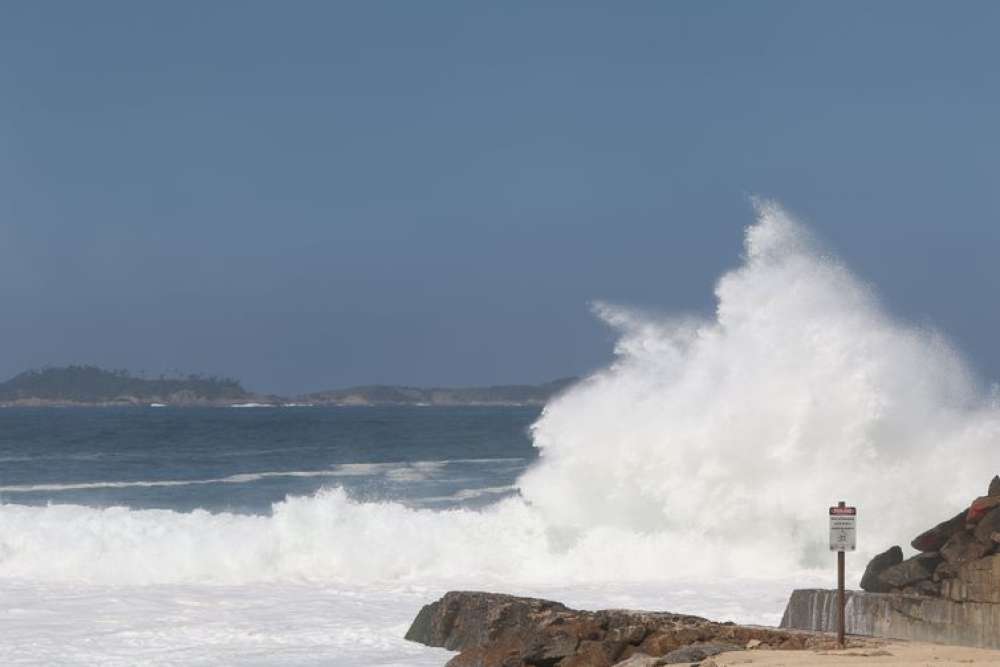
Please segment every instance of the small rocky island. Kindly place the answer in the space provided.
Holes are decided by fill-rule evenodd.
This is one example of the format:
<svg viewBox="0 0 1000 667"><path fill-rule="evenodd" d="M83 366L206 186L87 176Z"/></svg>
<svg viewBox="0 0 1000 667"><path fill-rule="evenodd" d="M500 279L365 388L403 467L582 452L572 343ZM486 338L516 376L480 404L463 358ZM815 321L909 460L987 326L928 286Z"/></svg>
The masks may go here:
<svg viewBox="0 0 1000 667"><path fill-rule="evenodd" d="M145 377L134 375L124 370L109 370L87 365L73 365L62 367L51 367L24 372L0 384L0 407L38 407L57 406L102 407L158 404L190 407L201 406L221 406L253 401L260 398L245 390L238 380L198 375Z"/></svg>
<svg viewBox="0 0 1000 667"><path fill-rule="evenodd" d="M834 640L828 636L770 628L715 622L700 617L662 612L648 612L621 610L587 611L574 610L554 601L488 593L455 591L449 593L421 610L406 635L407 640L461 652L446 664L451 667L650 667L659 665L697 663L705 667L715 665L711 657L723 652L764 649L834 648Z"/></svg>

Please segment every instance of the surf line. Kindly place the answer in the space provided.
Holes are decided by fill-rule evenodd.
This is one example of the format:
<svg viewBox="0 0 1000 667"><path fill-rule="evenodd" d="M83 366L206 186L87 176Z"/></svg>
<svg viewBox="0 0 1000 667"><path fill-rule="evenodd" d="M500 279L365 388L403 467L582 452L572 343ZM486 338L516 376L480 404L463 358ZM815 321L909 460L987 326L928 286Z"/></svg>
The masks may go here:
<svg viewBox="0 0 1000 667"><path fill-rule="evenodd" d="M58 492L63 491L126 488L169 487L196 485L250 483L261 479L281 477L297 478L336 477L350 477L385 474L401 470L409 470L425 476L434 472L436 467L442 467L454 463L507 463L523 459L463 459L436 461L422 461L391 463L351 463L338 465L330 469L303 471L270 471L251 473L240 473L224 477L204 479L178 480L101 481L89 482L10 485L0 486L0 493Z"/></svg>

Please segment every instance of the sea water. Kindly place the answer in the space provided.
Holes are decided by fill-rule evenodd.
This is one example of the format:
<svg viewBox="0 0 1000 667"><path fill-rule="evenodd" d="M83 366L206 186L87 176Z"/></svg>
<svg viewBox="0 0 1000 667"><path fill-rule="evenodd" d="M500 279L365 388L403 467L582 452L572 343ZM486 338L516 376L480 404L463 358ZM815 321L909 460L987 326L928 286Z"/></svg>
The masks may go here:
<svg viewBox="0 0 1000 667"><path fill-rule="evenodd" d="M738 266L719 278L712 318L643 312L597 303L594 311L620 335L614 362L537 410L525 408L261 408L208 410L12 410L0 414L0 663L441 665L450 654L401 639L417 610L450 588L480 589L550 597L581 608L632 607L701 614L722 620L775 624L792 587L830 586L836 579L827 541L827 507L841 499L859 507L858 551L848 557L849 583L855 583L868 558L960 510L1000 468L1000 410L995 387L975 375L940 332L894 319L866 285L776 204L761 202Z"/></svg>
<svg viewBox="0 0 1000 667"><path fill-rule="evenodd" d="M0 414L0 663L201 663L443 664L442 653L402 641L409 618L439 591L419 582L419 562L408 563L407 527L376 516L396 508L436 514L451 511L473 512L515 493L514 481L536 457L527 429L539 414L539 408L296 407L243 409L124 408L120 409L7 409ZM376 513L346 527L336 505L369 507ZM381 561L398 557L396 572Z"/></svg>

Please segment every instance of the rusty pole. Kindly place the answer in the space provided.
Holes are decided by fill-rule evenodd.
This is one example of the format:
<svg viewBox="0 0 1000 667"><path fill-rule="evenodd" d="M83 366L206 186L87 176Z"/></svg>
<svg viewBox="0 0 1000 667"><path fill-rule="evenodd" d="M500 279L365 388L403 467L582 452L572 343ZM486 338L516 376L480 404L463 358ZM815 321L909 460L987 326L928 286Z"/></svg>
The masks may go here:
<svg viewBox="0 0 1000 667"><path fill-rule="evenodd" d="M842 549L837 552L838 562L838 580L837 603L837 638L838 644L842 649L845 645L845 553ZM837 506L841 508L846 506L845 501L840 501Z"/></svg>

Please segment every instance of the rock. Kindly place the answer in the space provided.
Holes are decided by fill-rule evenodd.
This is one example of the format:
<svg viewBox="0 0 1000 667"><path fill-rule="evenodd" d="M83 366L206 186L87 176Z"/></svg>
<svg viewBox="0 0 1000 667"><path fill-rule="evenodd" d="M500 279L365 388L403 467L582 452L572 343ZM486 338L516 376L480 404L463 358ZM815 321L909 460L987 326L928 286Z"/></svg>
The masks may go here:
<svg viewBox="0 0 1000 667"><path fill-rule="evenodd" d="M972 534L963 530L953 534L942 548L940 553L944 560L950 563L959 564L980 558L987 554L991 547L981 542ZM996 516L1000 522L1000 511ZM1000 529L1000 523L996 526ZM984 524L981 520L980 525Z"/></svg>
<svg viewBox="0 0 1000 667"><path fill-rule="evenodd" d="M995 542L992 538L993 533L1000 532L1000 506L986 513L976 526L974 532L975 539L980 543L986 546L987 551L995 546Z"/></svg>
<svg viewBox="0 0 1000 667"><path fill-rule="evenodd" d="M648 632L647 628L642 625L624 625L626 626L613 627L609 628L606 637L609 641L621 642L627 644L640 644L646 636Z"/></svg>
<svg viewBox="0 0 1000 667"><path fill-rule="evenodd" d="M487 665L499 667L521 667L522 663L517 652L508 650L498 646L469 649L449 660L445 667L483 667Z"/></svg>
<svg viewBox="0 0 1000 667"><path fill-rule="evenodd" d="M989 485L987 495L990 496L1000 496L1000 475L996 475L991 481Z"/></svg>
<svg viewBox="0 0 1000 667"><path fill-rule="evenodd" d="M941 523L916 537L911 543L911 546L918 551L927 552L931 552L938 551L954 533L965 527L967 511L963 511L947 521Z"/></svg>
<svg viewBox="0 0 1000 667"><path fill-rule="evenodd" d="M446 667L609 667L616 664L641 665L663 664L672 654L671 660L695 662L724 650L736 650L752 639L770 647L805 648L810 637L774 629L740 626L730 623L717 623L699 617L667 613L609 610L594 612L573 610L553 601L478 592L449 592L437 601L422 608L406 635L409 640L459 651Z"/></svg>
<svg viewBox="0 0 1000 667"><path fill-rule="evenodd" d="M438 601L422 608L405 636L407 640L451 650L462 650L496 642L505 635L527 635L534 632L540 622L553 615L570 611L563 605L553 601L477 592L449 592Z"/></svg>
<svg viewBox="0 0 1000 667"><path fill-rule="evenodd" d="M960 565L954 578L943 580L942 585L942 596L958 602L1000 603L1000 553Z"/></svg>
<svg viewBox="0 0 1000 667"><path fill-rule="evenodd" d="M881 573L878 578L881 583L891 588L903 588L925 579L930 579L936 568L943 560L938 553L921 553L903 562L888 568Z"/></svg>
<svg viewBox="0 0 1000 667"><path fill-rule="evenodd" d="M608 652L609 645L605 642L591 641L582 641L575 654L559 663L559 667L611 667L621 652L621 645L614 654Z"/></svg>
<svg viewBox="0 0 1000 667"><path fill-rule="evenodd" d="M521 651L520 658L525 663L547 667L552 666L564 659L575 654L580 643L578 638L568 633L560 633L549 635L536 633Z"/></svg>
<svg viewBox="0 0 1000 667"><path fill-rule="evenodd" d="M716 636L715 632L709 631L702 627L685 627L652 634L645 639L639 647L641 652L654 656L662 656L672 651L687 645L709 640Z"/></svg>
<svg viewBox="0 0 1000 667"><path fill-rule="evenodd" d="M941 589L941 584L930 579L919 581L912 585L904 587L901 592L908 595L914 595L936 597L940 595Z"/></svg>
<svg viewBox="0 0 1000 667"><path fill-rule="evenodd" d="M989 511L996 507L1000 506L1000 496L984 496L976 499L970 506L965 519L967 524L974 524L981 520Z"/></svg>
<svg viewBox="0 0 1000 667"><path fill-rule="evenodd" d="M863 575L859 586L864 590L872 592L888 592L890 587L878 579L879 575L888 568L900 564L903 560L903 554L900 546L894 546L886 551L875 556L868 564Z"/></svg>
<svg viewBox="0 0 1000 667"><path fill-rule="evenodd" d="M750 650L756 649L761 646L762 642L758 639L752 639L747 642L745 649Z"/></svg>
<svg viewBox="0 0 1000 667"><path fill-rule="evenodd" d="M659 657L688 643L684 640L687 638L677 636L677 633L668 633L654 633L643 641L638 650L648 655Z"/></svg>
<svg viewBox="0 0 1000 667"><path fill-rule="evenodd" d="M671 651L662 657L662 664L669 664L692 663L699 662L709 657L725 652L742 650L742 647L723 643L705 643L701 644L693 645Z"/></svg>
<svg viewBox="0 0 1000 667"><path fill-rule="evenodd" d="M939 582L944 579L953 578L957 576L959 565L946 562L942 562L936 569L932 577L933 581Z"/></svg>
<svg viewBox="0 0 1000 667"><path fill-rule="evenodd" d="M636 653L627 659L617 663L615 663L614 667L658 667L665 664L660 657L659 658L640 653Z"/></svg>

